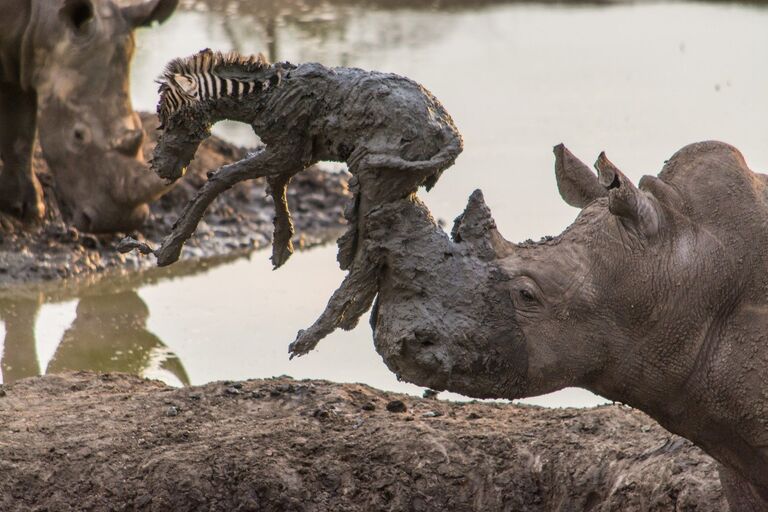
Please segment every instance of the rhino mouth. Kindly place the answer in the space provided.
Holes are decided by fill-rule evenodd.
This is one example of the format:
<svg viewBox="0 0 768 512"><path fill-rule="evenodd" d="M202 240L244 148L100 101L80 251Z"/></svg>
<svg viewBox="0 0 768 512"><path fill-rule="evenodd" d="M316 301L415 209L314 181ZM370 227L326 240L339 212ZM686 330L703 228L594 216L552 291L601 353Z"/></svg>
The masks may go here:
<svg viewBox="0 0 768 512"><path fill-rule="evenodd" d="M445 390L449 388L454 370L452 362L453 358L448 350L449 345L440 341L440 334L431 330L417 330L405 334L393 343L389 340L386 347L377 343L377 348L388 368L396 374L399 380L404 380L422 386L437 390Z"/></svg>

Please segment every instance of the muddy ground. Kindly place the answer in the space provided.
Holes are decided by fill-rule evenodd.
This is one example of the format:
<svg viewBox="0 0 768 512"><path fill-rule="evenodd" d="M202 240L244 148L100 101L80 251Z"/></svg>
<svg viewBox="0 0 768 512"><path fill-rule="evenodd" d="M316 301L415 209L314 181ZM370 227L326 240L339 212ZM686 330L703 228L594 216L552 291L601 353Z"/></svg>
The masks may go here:
<svg viewBox="0 0 768 512"><path fill-rule="evenodd" d="M93 276L97 274L129 272L154 266L154 257L133 254L121 255L115 249L115 244L126 234L98 235L82 233L64 223L55 198L52 176L38 148L34 162L35 170L45 190L47 211L45 222L38 226L25 226L12 217L0 213L0 288L77 276ZM273 209L271 198L266 195L264 180L260 179L239 184L220 196L210 208L192 239L188 242L182 257L186 259L198 259L249 252L266 246L271 242ZM288 190L288 199L296 226L295 246L300 247L336 239L343 226L343 207L349 196L346 173L326 172L316 166L295 176ZM206 173L245 156L248 150L231 145L216 137L211 137L202 144L184 179L170 192L151 205L151 215L143 227L132 236L157 246L169 231L179 212L206 179ZM142 114L146 136L144 152L148 161L156 140L157 119L154 115Z"/></svg>
<svg viewBox="0 0 768 512"><path fill-rule="evenodd" d="M549 409L490 403L460 404L378 391L364 385L294 380L287 378L216 383L181 389L127 375L77 373L28 378L0 390L0 509L4 511L54 510L379 511L727 511L713 460L686 440L669 434L643 413L620 405L585 409Z"/></svg>

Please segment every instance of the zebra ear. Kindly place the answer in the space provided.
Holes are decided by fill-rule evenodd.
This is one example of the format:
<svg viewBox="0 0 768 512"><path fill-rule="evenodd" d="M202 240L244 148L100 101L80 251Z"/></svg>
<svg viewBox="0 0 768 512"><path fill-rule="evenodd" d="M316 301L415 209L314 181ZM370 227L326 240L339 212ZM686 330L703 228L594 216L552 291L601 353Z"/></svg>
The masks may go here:
<svg viewBox="0 0 768 512"><path fill-rule="evenodd" d="M188 77L181 74L174 74L173 78L175 83L181 88L184 93L190 94L195 91L196 85L194 81Z"/></svg>

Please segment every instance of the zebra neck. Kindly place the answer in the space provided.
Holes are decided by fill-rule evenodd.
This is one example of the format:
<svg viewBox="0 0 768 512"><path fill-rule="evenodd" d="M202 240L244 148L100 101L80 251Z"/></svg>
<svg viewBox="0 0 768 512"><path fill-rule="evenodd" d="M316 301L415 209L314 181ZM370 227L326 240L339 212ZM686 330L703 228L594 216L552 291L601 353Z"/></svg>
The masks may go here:
<svg viewBox="0 0 768 512"><path fill-rule="evenodd" d="M268 87L269 82L252 79L226 78L210 72L203 72L195 74L195 79L197 82L199 94L202 101L213 100L226 97L235 98L246 96L253 93L262 91Z"/></svg>

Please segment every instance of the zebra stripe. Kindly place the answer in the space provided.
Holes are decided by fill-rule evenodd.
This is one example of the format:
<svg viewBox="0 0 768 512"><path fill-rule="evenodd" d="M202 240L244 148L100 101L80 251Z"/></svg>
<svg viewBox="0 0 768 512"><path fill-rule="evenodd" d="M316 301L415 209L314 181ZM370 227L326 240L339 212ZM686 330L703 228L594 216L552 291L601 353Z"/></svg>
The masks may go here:
<svg viewBox="0 0 768 512"><path fill-rule="evenodd" d="M209 73L202 73L206 84L205 90L205 94L204 99L208 99L214 96L214 90L213 83L214 81Z"/></svg>

